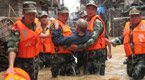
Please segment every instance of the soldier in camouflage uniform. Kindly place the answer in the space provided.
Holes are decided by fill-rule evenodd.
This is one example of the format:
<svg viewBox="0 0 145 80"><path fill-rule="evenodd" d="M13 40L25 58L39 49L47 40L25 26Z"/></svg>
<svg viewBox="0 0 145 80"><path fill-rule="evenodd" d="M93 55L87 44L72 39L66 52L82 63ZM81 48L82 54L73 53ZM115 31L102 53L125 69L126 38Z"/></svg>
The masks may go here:
<svg viewBox="0 0 145 80"><path fill-rule="evenodd" d="M50 64L51 55L50 51L52 51L50 49L49 42L45 42L50 40L46 39L48 38L41 38L41 39L40 43L41 42L40 46L41 44L40 48L41 46L40 50L41 50L39 55L40 61L40 66L39 64L40 68L40 69L44 67L50 67L51 62ZM46 34L50 34L49 33L48 29L49 30L48 26L49 28L48 17L48 13L45 11L41 11L38 16L39 18L39 20L41 24L42 29L43 29L42 33Z"/></svg>
<svg viewBox="0 0 145 80"><path fill-rule="evenodd" d="M62 46L64 47L62 48L67 48L72 44L78 44L76 45L81 44L82 44L86 42L90 39L91 36L89 31L87 31L87 25L88 25L86 20L82 19L80 19L76 21L75 27L76 29L73 33L73 35L65 37L60 34L59 33L57 37L59 37L59 43L58 44ZM82 50L84 51L72 51L73 54L75 58L75 62L77 63L76 72L77 75L80 75L80 67L83 67L84 70L85 61L86 63L86 58L87 50ZM54 31L58 33L60 32Z"/></svg>
<svg viewBox="0 0 145 80"><path fill-rule="evenodd" d="M87 15L86 11L81 11L80 14L80 18L87 20L85 19L87 19Z"/></svg>
<svg viewBox="0 0 145 80"><path fill-rule="evenodd" d="M88 0L86 7L87 17L87 19L89 26L87 26L87 27L90 32L90 29L88 28L93 27L92 29L93 29L91 33L91 37L85 44L81 45L71 45L72 50L75 49L89 48L88 49L88 51L87 60L84 73L87 74L95 74L104 75L105 73L105 61L107 57L106 58L107 54L105 52L105 43L103 39L105 39L105 26L103 21L101 20L103 19L97 18L93 21L91 20L94 19L96 17L97 7L96 3L94 3L96 2L92 0ZM101 44L100 48L97 48L97 46L100 46L96 44L98 43ZM102 41L100 40L101 38L102 40ZM93 48L95 49L92 49Z"/></svg>
<svg viewBox="0 0 145 80"><path fill-rule="evenodd" d="M38 61L39 63L37 56L39 52L40 51L37 51L39 47L38 45L39 39L39 35L42 30L34 21L36 17L37 10L36 6L36 2L30 1L26 1L24 2L23 3L23 13L24 17L22 19L18 19L14 25L12 26L11 30L11 34L10 38L8 42L8 46L9 60L9 68L7 69L7 73L12 72L14 73L14 67L18 67L21 68L26 71L30 75L31 79L32 80L37 80L38 70ZM30 40L28 40L26 42L26 38ZM33 38L33 42L32 40ZM24 29L21 29L22 28Z"/></svg>
<svg viewBox="0 0 145 80"><path fill-rule="evenodd" d="M74 60L74 58L71 52L67 49L63 49L62 46L59 45L59 40L60 40L58 35L61 35L65 37L68 36L72 35L72 32L68 25L66 23L68 19L69 15L69 12L67 7L63 6L61 6L58 10L58 19L53 22L55 23L51 23L54 21L51 22L50 27L51 38L55 46L55 48L54 46L55 51L56 52L52 53L52 58L51 65L52 63L51 68L52 76L55 77L58 75L63 75L61 76L69 75L67 76L71 75L75 75L75 70L76 64Z"/></svg>
<svg viewBox="0 0 145 80"><path fill-rule="evenodd" d="M145 30L144 31L145 27L145 22L144 20L140 20L142 19L142 15L141 11L140 11L138 6L132 6L130 9L129 15L130 17L130 21L126 23L123 33L123 34L124 35L117 37L110 42L114 46L122 44L124 44L125 51L127 58L127 73L131 78L131 80L142 80L140 79L144 78L145 72L145 52L143 48L145 48L144 42L145 38L144 36Z"/></svg>

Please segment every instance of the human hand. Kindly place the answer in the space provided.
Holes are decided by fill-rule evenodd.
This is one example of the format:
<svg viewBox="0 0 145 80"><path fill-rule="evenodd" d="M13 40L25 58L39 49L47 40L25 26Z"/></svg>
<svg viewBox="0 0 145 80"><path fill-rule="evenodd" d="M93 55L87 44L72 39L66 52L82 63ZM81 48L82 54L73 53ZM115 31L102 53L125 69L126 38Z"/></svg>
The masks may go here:
<svg viewBox="0 0 145 80"><path fill-rule="evenodd" d="M106 38L105 39L105 43L108 44L112 44L112 41Z"/></svg>
<svg viewBox="0 0 145 80"><path fill-rule="evenodd" d="M14 70L14 68L13 67L9 67L6 71L6 73L13 72L11 73L15 73Z"/></svg>
<svg viewBox="0 0 145 80"><path fill-rule="evenodd" d="M112 55L110 51L108 54L108 58L111 59L112 57Z"/></svg>
<svg viewBox="0 0 145 80"><path fill-rule="evenodd" d="M57 21L55 23L54 21L55 29L59 29L59 24Z"/></svg>
<svg viewBox="0 0 145 80"><path fill-rule="evenodd" d="M67 49L72 50L74 51L77 50L78 46L75 44L71 44L69 48Z"/></svg>
<svg viewBox="0 0 145 80"><path fill-rule="evenodd" d="M111 47L112 41L111 41L106 38L105 39L105 40L108 46L108 56L110 60L112 57L111 51Z"/></svg>

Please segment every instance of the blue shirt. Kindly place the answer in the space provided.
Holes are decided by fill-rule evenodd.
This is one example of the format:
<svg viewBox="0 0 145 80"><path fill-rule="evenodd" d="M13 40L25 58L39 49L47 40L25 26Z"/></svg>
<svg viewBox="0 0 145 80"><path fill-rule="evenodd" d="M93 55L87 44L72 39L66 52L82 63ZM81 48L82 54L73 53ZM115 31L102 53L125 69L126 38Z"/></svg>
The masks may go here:
<svg viewBox="0 0 145 80"><path fill-rule="evenodd" d="M91 38L91 35L89 31L86 31L85 35L81 36L78 35L77 32L74 32L73 35L65 37L62 35L60 35L61 33L60 34L61 30L60 29L52 31L56 34L54 35L58 38L53 37L53 41L55 46L64 46L65 45L76 44L76 45L85 43L86 42Z"/></svg>

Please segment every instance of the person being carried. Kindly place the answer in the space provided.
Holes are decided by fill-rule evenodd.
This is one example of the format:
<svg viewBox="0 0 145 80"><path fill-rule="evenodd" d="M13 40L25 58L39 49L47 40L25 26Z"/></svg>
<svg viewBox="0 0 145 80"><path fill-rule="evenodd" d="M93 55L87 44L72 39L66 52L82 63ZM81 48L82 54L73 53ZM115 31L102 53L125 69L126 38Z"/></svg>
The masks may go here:
<svg viewBox="0 0 145 80"><path fill-rule="evenodd" d="M86 42L90 39L91 36L89 31L87 31L87 21L83 19L79 19L76 23L75 27L76 29L77 30L73 32L73 35L65 37L63 35L59 34L60 32L60 30L55 30L56 35L57 33L57 38L56 38L54 43L58 45L63 46L64 49L68 48L71 44L82 44ZM82 50L80 51L72 51L73 55L74 55L75 61L77 64L76 70L76 74L79 75L80 73L79 68L84 65L84 64L86 61L86 55L87 51L86 50ZM58 25L56 24L55 24L56 26Z"/></svg>
<svg viewBox="0 0 145 80"><path fill-rule="evenodd" d="M59 34L59 30L55 30L56 34L58 35L57 38L56 38L54 43L58 45L60 45L64 47L65 49L67 45L67 49L69 45L72 44L81 44L87 42L85 41L89 41L88 40L91 36L89 31L86 31L87 27L87 21L83 20L85 19L80 19L76 22L75 29L76 27L76 31L73 32L73 35L65 37Z"/></svg>
<svg viewBox="0 0 145 80"><path fill-rule="evenodd" d="M91 38L91 34L88 30L87 32L87 21L83 19L79 19L76 23L75 28L76 26L76 30L73 34L73 35L66 37L63 36L59 34L59 32L57 29L55 32L58 36L56 37L58 38L56 38L54 43L58 44L62 46L66 49L66 48L70 49L68 48L71 44L75 44L77 45L85 43ZM87 51L83 49L78 50L80 51L73 51L75 57L76 55L77 59L77 63L78 61L77 66L78 70L77 68L78 71L79 69L82 65L85 65L85 63L87 59L86 60L87 56L86 58L87 54ZM108 41L106 40L106 44L108 44L109 50L109 58L110 58L112 57L111 52L111 45L107 43ZM80 54L77 54L78 53Z"/></svg>
<svg viewBox="0 0 145 80"><path fill-rule="evenodd" d="M105 51L106 48L105 43L106 45L105 38L105 25L103 20L97 15L96 16L97 9L97 5L95 4L97 4L95 0L88 0L86 5L87 19L88 24L87 29L91 34L91 37L86 43L77 45L73 44L71 45L71 49L73 50L78 49L82 49L87 48L88 52L89 56L88 54L88 59L86 63L85 72L85 74L95 74L104 75L105 73L105 65L106 57L107 55ZM111 56L110 54L109 56Z"/></svg>

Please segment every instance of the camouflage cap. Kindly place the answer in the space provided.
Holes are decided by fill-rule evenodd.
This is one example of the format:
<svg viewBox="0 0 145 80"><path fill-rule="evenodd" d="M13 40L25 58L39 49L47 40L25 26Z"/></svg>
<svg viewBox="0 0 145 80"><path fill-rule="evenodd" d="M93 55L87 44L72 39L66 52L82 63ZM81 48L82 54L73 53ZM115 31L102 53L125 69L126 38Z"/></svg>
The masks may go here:
<svg viewBox="0 0 145 80"><path fill-rule="evenodd" d="M94 0L88 0L86 6L86 7L90 5L95 6L97 9L96 1Z"/></svg>
<svg viewBox="0 0 145 80"><path fill-rule="evenodd" d="M30 1L26 1L24 2L23 3L23 11L26 13L34 12L37 13L37 11L36 2Z"/></svg>
<svg viewBox="0 0 145 80"><path fill-rule="evenodd" d="M84 17L88 15L87 14L86 11L81 11L80 13L80 17Z"/></svg>
<svg viewBox="0 0 145 80"><path fill-rule="evenodd" d="M138 6L134 6L130 7L129 15L136 15L141 14L141 11L140 11Z"/></svg>
<svg viewBox="0 0 145 80"><path fill-rule="evenodd" d="M41 18L41 17L46 15L47 17L48 15L47 11L41 11L38 15L39 18Z"/></svg>
<svg viewBox="0 0 145 80"><path fill-rule="evenodd" d="M62 13L61 14L65 13L69 13L69 11L67 7L66 6L62 6L58 9L58 13Z"/></svg>

